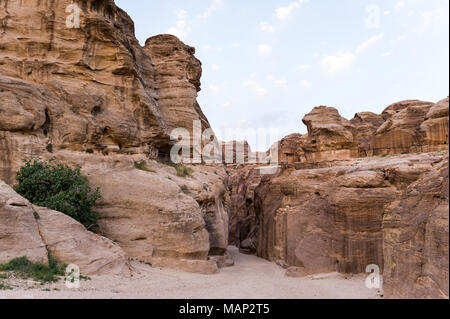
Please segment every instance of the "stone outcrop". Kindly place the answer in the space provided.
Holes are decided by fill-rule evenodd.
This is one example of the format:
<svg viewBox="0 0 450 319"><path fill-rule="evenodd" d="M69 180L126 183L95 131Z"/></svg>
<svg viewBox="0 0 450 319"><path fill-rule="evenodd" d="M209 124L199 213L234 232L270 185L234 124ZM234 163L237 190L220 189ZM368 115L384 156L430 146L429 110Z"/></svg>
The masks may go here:
<svg viewBox="0 0 450 319"><path fill-rule="evenodd" d="M340 116L337 109L324 106L320 106L315 108L303 118L303 122L307 127L309 133L301 138L299 154L304 153L307 162L317 162L327 160L336 160L348 158L357 157L358 151L356 140L356 128L351 122Z"/></svg>
<svg viewBox="0 0 450 319"><path fill-rule="evenodd" d="M420 127L425 120L427 114L433 105L433 103L413 100L396 103L390 106L384 111L382 115L385 120L382 126L378 128L375 136L374 147L374 155L387 154L394 154L418 152L422 151L419 133Z"/></svg>
<svg viewBox="0 0 450 319"><path fill-rule="evenodd" d="M82 225L71 218L61 213L32 205L25 199L13 191L11 187L0 180L0 263L8 263L11 259L26 256L31 262L48 263L47 248L60 263L78 265L83 275L103 275L107 274L124 275L130 275L130 266L125 252L116 244L110 240L88 231Z"/></svg>
<svg viewBox="0 0 450 319"><path fill-rule="evenodd" d="M316 107L304 117L303 122L307 127L308 131L307 135L294 134L287 136L277 143L279 151L279 163L314 163L380 155L433 152L448 149L449 141L448 133L449 124L448 120L449 108L448 98L435 103L411 100L395 103L387 107L380 116L371 112L360 112L350 121L340 116L339 112L334 108L323 106Z"/></svg>
<svg viewBox="0 0 450 319"><path fill-rule="evenodd" d="M278 162L283 163L292 164L298 162L305 161L304 154L305 153L299 152L299 145L301 141L302 135L298 134L291 134L281 140L278 144L278 150L279 156Z"/></svg>
<svg viewBox="0 0 450 319"><path fill-rule="evenodd" d="M195 48L186 45L173 35L160 35L149 38L146 42L144 49L150 57L154 65L155 71L155 77L158 94L158 105L170 131L177 128L187 128L192 133L193 121L201 121L201 132L210 127L209 123L197 102L197 94L201 89L200 79L202 74L201 62L194 56L195 52Z"/></svg>
<svg viewBox="0 0 450 319"><path fill-rule="evenodd" d="M440 101L432 106L425 117L425 121L420 126L419 133L420 139L420 143L422 147L422 151L427 151L446 150L449 146L449 97Z"/></svg>
<svg viewBox="0 0 450 319"><path fill-rule="evenodd" d="M360 112L362 113L357 113L351 122L356 128L356 140L358 147L358 157L369 157L374 155L374 137L377 130L384 122L383 116L370 112Z"/></svg>

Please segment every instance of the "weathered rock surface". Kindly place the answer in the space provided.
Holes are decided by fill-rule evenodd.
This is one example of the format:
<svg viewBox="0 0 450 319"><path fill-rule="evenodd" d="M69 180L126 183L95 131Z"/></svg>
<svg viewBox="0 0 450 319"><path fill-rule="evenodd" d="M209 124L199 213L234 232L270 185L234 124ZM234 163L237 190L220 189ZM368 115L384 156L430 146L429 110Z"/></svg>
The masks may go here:
<svg viewBox="0 0 450 319"><path fill-rule="evenodd" d="M356 139L356 128L351 122L340 116L337 109L324 106L320 106L315 108L303 118L303 123L308 127L308 134L303 137L300 146L301 149L298 153L304 153L307 161L310 162L328 161L348 158L357 157L358 153Z"/></svg>
<svg viewBox="0 0 450 319"><path fill-rule="evenodd" d="M215 273L215 266L207 260L209 254L220 255L224 254L228 245L228 217L226 209L229 198L225 188L226 174L223 168L202 165L192 166L193 172L191 176L182 177L178 176L175 168L155 161L146 160L145 156L112 155L103 157L75 152L66 151L52 154L57 160L73 166L80 166L92 185L100 188L103 197L96 207L100 213L99 228L100 234L118 243L131 258L151 263L155 266L166 267L203 273ZM135 161L144 164L143 168L138 170L135 166Z"/></svg>
<svg viewBox="0 0 450 319"><path fill-rule="evenodd" d="M367 265L374 264L392 273L387 275L386 288L394 290L389 296L400 297L436 297L448 295L445 285L448 281L448 268L436 266L448 261L448 214L448 197L440 193L448 191L448 176L442 173L448 162L448 154L427 154L345 160L325 163L285 165L277 176L263 176L258 179L250 178L259 168L249 168L247 174L242 174L242 179L230 183L236 193L231 196L230 217L230 242L240 245L249 238L240 238L235 234L246 233L249 225L253 225L252 242L258 256L293 267L288 276L301 276L338 271L344 273L364 273ZM426 262L429 266L422 276L433 279L436 284L422 284L434 292L413 288L413 283L420 273L420 262ZM405 241L410 235L422 233L425 228L430 229L427 236L421 235L411 243ZM411 191L414 184L429 190L429 195L423 195L420 190ZM402 280L406 282L397 289L391 288ZM434 181L433 187L424 181ZM405 293L412 288L415 292ZM389 222L391 214L394 221Z"/></svg>
<svg viewBox="0 0 450 319"><path fill-rule="evenodd" d="M422 152L419 133L420 126L425 120L427 114L433 105L431 102L413 101L403 101L389 106L382 114L386 120L381 127L379 127L375 135L374 150L374 155L385 154L394 154L418 152Z"/></svg>
<svg viewBox="0 0 450 319"><path fill-rule="evenodd" d="M299 145L301 141L302 135L298 134L291 134L281 140L278 144L279 159L278 160L279 163L285 163L292 164L298 162L305 161L303 154L299 150Z"/></svg>
<svg viewBox="0 0 450 319"><path fill-rule="evenodd" d="M201 133L206 129L211 128L197 101L197 94L201 89L200 79L202 74L201 62L194 56L195 52L195 48L186 45L173 35L159 35L149 38L146 42L144 49L150 57L155 67L155 76L158 93L158 105L170 131L177 128L186 128L192 134L193 121L201 121Z"/></svg>
<svg viewBox="0 0 450 319"><path fill-rule="evenodd" d="M449 129L448 115L449 111L449 103L447 98L436 103L411 100L395 103L386 108L381 115L368 112L360 112L350 121L340 116L338 111L334 108L322 106L317 107L304 117L303 122L307 127L308 131L307 135L294 134L287 136L277 143L279 151L279 162L286 163L315 163L378 155L416 153L433 152L448 149L449 141L448 133Z"/></svg>
<svg viewBox="0 0 450 319"><path fill-rule="evenodd" d="M383 230L384 272L384 280L386 291L390 296L408 298L449 298L449 292L449 170L448 158L441 163L436 164L432 171L422 175L420 179L409 185L406 189L386 210L382 226Z"/></svg>
<svg viewBox="0 0 450 319"><path fill-rule="evenodd" d="M185 45L175 37L168 35L157 36L149 39L144 47L140 46L134 34L134 25L129 16L110 0L84 0L76 2L80 7L80 28L71 29L66 26L67 8L71 0L32 3L0 2L0 25L4 26L0 33L0 178L11 185L24 158L56 159L73 166L81 166L93 185L101 187L103 198L99 208L101 213L100 232L118 243L131 257L162 264L204 272L214 272L212 263L207 260L209 253L224 255L228 242L228 216L226 211L228 194L225 188L226 174L218 168L198 167L191 178L178 178L174 168L151 161L158 158L166 159L174 142L170 138L171 129L181 127L192 133L193 120L199 120L203 129L210 127L196 100L197 93L200 89L201 63L194 57L195 49ZM134 161L146 161L157 173L139 170L134 167ZM56 236L56 229L52 229L52 236Z"/></svg>
<svg viewBox="0 0 450 319"><path fill-rule="evenodd" d="M103 275L107 274L130 275L130 267L126 254L119 246L110 240L88 231L82 225L71 218L61 213L32 205L25 199L13 191L11 187L0 181L0 263L5 263L14 258L26 256L30 260L34 262L47 263L48 259L47 252L47 247L52 255L62 263L78 265L83 275Z"/></svg>
<svg viewBox="0 0 450 319"><path fill-rule="evenodd" d="M357 113L351 122L356 128L356 137L358 148L359 157L368 157L373 156L374 141L374 137L377 130L384 122L383 117L374 113L370 112L360 112L362 113Z"/></svg>

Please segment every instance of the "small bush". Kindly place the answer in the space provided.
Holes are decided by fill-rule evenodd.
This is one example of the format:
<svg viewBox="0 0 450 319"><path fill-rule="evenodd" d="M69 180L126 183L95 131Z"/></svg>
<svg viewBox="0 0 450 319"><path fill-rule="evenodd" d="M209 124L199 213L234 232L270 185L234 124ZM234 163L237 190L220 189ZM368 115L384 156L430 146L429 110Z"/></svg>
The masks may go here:
<svg viewBox="0 0 450 319"><path fill-rule="evenodd" d="M35 161L25 161L16 177L18 183L14 188L15 191L27 199L35 205L49 208L63 213L71 217L84 225L87 229L91 229L97 226L98 213L91 209L101 197L99 189L92 190L86 177L82 176L79 168L73 169L66 165L55 163L54 161L46 162L41 162Z"/></svg>
<svg viewBox="0 0 450 319"><path fill-rule="evenodd" d="M5 284L0 282L0 290L12 290L12 287L9 286Z"/></svg>
<svg viewBox="0 0 450 319"><path fill-rule="evenodd" d="M154 170L147 167L145 161L142 161L138 162L134 162L134 166L136 169L148 172L155 173L155 171Z"/></svg>
<svg viewBox="0 0 450 319"><path fill-rule="evenodd" d="M37 263L33 263L25 257L16 258L12 260L6 264L0 264L0 271L12 271L18 276L22 278L27 279L31 278L36 281L43 283L53 282L57 282L59 280L58 276L64 276L65 272L65 265L58 264L58 261L49 255L49 262L48 266L43 264Z"/></svg>
<svg viewBox="0 0 450 319"><path fill-rule="evenodd" d="M170 166L176 169L177 175L177 176L182 177L184 177L191 176L193 172L193 169L190 168L185 166L182 164L176 164L169 162L160 162L165 165Z"/></svg>

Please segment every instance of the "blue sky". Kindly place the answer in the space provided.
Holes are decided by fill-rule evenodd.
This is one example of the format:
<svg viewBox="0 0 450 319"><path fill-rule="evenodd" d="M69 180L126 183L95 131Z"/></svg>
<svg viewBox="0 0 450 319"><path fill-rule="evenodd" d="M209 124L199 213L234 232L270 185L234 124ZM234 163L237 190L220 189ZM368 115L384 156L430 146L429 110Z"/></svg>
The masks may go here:
<svg viewBox="0 0 450 319"><path fill-rule="evenodd" d="M252 144L253 150L264 150L276 139L292 133L305 133L306 129L301 120L314 106L323 105L336 107L344 117L351 119L356 112L367 111L379 113L391 103L406 99L437 101L448 96L449 80L449 0L443 0L255 0L167 0L163 1L133 0L115 0L116 4L127 12L135 22L137 39L143 44L148 37L163 33L175 34L187 44L196 47L196 55L203 63L202 88L198 100L217 135L224 140L224 128L276 128L279 134L266 143Z"/></svg>

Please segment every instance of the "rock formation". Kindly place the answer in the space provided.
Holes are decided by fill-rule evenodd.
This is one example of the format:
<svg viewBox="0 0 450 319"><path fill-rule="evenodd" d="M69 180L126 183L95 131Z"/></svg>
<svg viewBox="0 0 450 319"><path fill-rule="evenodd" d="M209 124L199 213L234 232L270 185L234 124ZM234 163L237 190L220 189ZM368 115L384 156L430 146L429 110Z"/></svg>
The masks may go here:
<svg viewBox="0 0 450 319"><path fill-rule="evenodd" d="M360 112L362 113L357 113L351 122L356 128L356 140L358 147L358 157L369 157L374 155L374 137L377 130L384 122L383 116L370 112Z"/></svg>
<svg viewBox="0 0 450 319"><path fill-rule="evenodd" d="M385 274L386 291L390 297L416 298L425 297L448 297L448 259L448 172L448 117L449 107L448 98L435 103L412 100L392 104L380 115L368 112L357 113L351 121L342 118L336 109L321 106L316 108L303 119L309 131L307 135L293 134L278 142L281 170L275 175L262 175L258 165L247 165L229 170L231 194L230 217L230 243L239 246L242 251L253 252L288 269L287 276L303 276L323 272L364 273L368 265L376 263Z"/></svg>
<svg viewBox="0 0 450 319"><path fill-rule="evenodd" d="M201 89L200 79L202 74L201 62L194 56L195 52L195 48L186 45L173 35L158 35L147 40L144 49L150 57L155 67L155 77L158 94L158 105L170 131L177 128L192 128L188 131L192 131L193 121L200 121L202 125L202 132L210 126L197 101L197 94Z"/></svg>
<svg viewBox="0 0 450 319"><path fill-rule="evenodd" d="M103 197L97 208L100 212L99 235L87 232L80 224L60 213L33 206L0 181L0 263L25 254L32 261L46 262L48 248L61 262L78 264L84 274L130 274L126 256L159 266L209 274L234 263L226 251L228 243L236 245L245 253L255 253L288 269L287 275L295 277L324 272L363 273L369 264L377 264L384 273L386 293L393 297L448 297L448 98L436 103L413 100L392 104L380 115L367 112L358 113L349 122L334 108L322 106L315 108L302 119L308 130L306 135L292 134L274 145L279 149L278 166L269 168L250 162L251 157L266 160L272 153L253 153L246 142L240 153L235 142L218 144L234 165L175 165L169 162L169 152L176 141L170 139L174 128L186 129L194 137L194 121L203 129L211 128L196 99L200 89L201 63L194 56L195 50L169 34L148 38L144 47L138 43L130 17L110 0L80 0L80 28L70 28L66 23L70 1L0 1L0 179L12 186L23 158L55 159L72 166L79 166L94 187L100 187Z"/></svg>
<svg viewBox="0 0 450 319"><path fill-rule="evenodd" d="M65 24L69 13L65 10L73 1L64 0L22 4L4 1L0 3L0 89L0 178L9 184L15 184L15 175L25 158L55 159L80 168L88 175L90 183L101 188L103 199L100 205L100 233L119 243L130 257L175 268L210 273L216 271L217 266L208 260L208 253L224 255L228 241L227 193L224 184L226 175L222 169L196 168L192 177L179 178L173 167L157 163L151 160L169 161L169 150L175 142L170 139L171 129L182 127L192 133L194 120L200 121L203 129L210 127L195 98L200 88L201 64L194 56L195 49L187 46L173 36L163 35L150 38L144 47L140 46L134 34L134 25L130 17L110 0L88 0L76 1L80 8L80 28L70 28ZM142 162L155 167L154 172L135 169L134 162Z"/></svg>
<svg viewBox="0 0 450 319"><path fill-rule="evenodd" d="M278 143L279 163L285 163L292 164L298 162L305 161L304 153L299 152L299 144L302 138L302 135L295 133L297 134L292 134L284 138Z"/></svg>
<svg viewBox="0 0 450 319"><path fill-rule="evenodd" d="M340 116L337 109L323 106L315 108L308 114L304 117L303 122L308 128L308 134L303 137L300 146L301 150L305 153L306 160L310 162L316 162L324 160L332 160L355 157L358 157L358 152L356 140L356 127L349 121Z"/></svg>
<svg viewBox="0 0 450 319"><path fill-rule="evenodd" d="M26 256L31 262L48 263L47 249L51 252L52 256L58 259L61 263L79 265L82 275L103 275L107 274L124 275L130 275L130 267L125 252L116 244L110 240L88 231L82 225L71 218L61 213L32 205L25 199L13 191L11 187L0 180L0 263L8 263L11 259Z"/></svg>
<svg viewBox="0 0 450 319"><path fill-rule="evenodd" d="M439 163L428 173L423 174L418 180L408 186L398 198L386 209L382 227L383 231L384 271L384 280L388 294L405 298L448 298L449 294L449 178L449 165L448 160Z"/></svg>

